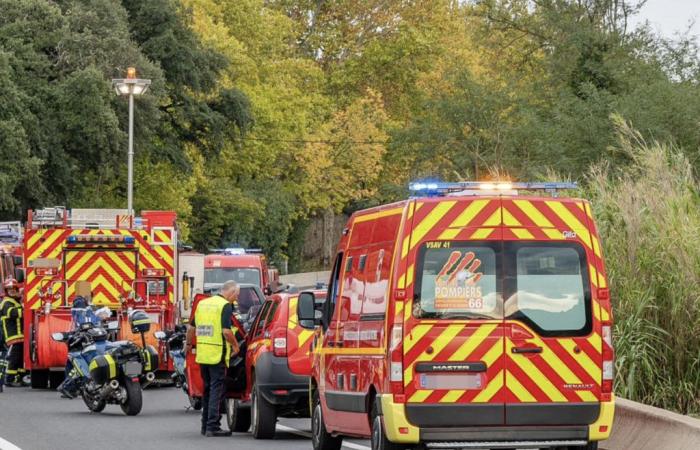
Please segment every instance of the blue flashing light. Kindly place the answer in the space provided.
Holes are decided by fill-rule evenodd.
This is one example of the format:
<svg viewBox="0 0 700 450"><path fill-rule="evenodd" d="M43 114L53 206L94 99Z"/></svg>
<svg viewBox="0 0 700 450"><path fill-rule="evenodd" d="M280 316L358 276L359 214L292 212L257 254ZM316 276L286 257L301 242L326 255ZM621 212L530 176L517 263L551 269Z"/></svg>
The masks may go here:
<svg viewBox="0 0 700 450"><path fill-rule="evenodd" d="M123 242L126 244L130 245L135 244L135 238L132 236L125 236Z"/></svg>
<svg viewBox="0 0 700 450"><path fill-rule="evenodd" d="M74 236L69 236L67 239L67 243L70 244L76 244L78 241L77 236L73 235Z"/></svg>
<svg viewBox="0 0 700 450"><path fill-rule="evenodd" d="M518 190L533 191L545 191L555 196L558 190L577 189L579 184L575 182L476 182L472 181L460 182L441 182L421 181L409 183L409 189L414 195L429 196L438 196L465 191L471 191L474 195L479 191L508 194Z"/></svg>

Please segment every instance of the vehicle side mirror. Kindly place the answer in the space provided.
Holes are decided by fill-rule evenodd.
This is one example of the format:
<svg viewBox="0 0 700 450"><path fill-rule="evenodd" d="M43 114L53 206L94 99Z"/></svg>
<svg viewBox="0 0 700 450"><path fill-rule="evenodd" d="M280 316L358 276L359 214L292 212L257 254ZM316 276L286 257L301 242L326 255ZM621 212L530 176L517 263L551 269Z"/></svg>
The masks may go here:
<svg viewBox="0 0 700 450"><path fill-rule="evenodd" d="M23 283L25 280L25 274L24 269L20 268L16 268L15 271L15 279L17 282L18 283Z"/></svg>
<svg viewBox="0 0 700 450"><path fill-rule="evenodd" d="M154 334L155 338L159 340L165 340L166 336L166 333L162 331L156 331Z"/></svg>
<svg viewBox="0 0 700 450"><path fill-rule="evenodd" d="M317 311L315 303L315 295L311 292L302 292L299 296L297 307L297 314L300 325L305 328L312 329L320 322L320 311Z"/></svg>
<svg viewBox="0 0 700 450"><path fill-rule="evenodd" d="M265 287L263 291L263 292L265 296L269 296L272 295L272 289L269 287Z"/></svg>
<svg viewBox="0 0 700 450"><path fill-rule="evenodd" d="M62 342L64 339L64 334L59 332L55 332L57 333L52 333L52 339L55 341Z"/></svg>

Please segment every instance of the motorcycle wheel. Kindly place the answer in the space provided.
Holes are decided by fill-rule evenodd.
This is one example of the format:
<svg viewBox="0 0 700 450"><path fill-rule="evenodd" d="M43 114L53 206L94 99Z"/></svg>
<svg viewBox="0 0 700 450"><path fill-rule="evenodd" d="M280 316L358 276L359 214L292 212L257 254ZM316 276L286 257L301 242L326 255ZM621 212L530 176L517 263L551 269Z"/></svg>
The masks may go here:
<svg viewBox="0 0 700 450"><path fill-rule="evenodd" d="M87 391L83 390L82 394L82 398L84 402L88 408L91 412L100 413L105 409L106 405L106 401L103 399L96 398L89 394Z"/></svg>
<svg viewBox="0 0 700 450"><path fill-rule="evenodd" d="M202 409L202 401L201 397L193 397L188 395L190 405L194 410L198 411Z"/></svg>
<svg viewBox="0 0 700 450"><path fill-rule="evenodd" d="M139 414L142 408L142 389L140 383L135 382L128 378L123 380L123 381L126 392L126 399L120 406L125 415L132 416Z"/></svg>

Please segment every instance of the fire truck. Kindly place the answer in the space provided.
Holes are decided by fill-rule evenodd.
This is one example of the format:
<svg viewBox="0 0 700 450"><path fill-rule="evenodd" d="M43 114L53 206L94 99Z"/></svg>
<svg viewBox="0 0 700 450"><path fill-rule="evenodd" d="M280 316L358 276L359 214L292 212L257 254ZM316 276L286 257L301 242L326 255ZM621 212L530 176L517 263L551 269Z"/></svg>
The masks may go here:
<svg viewBox="0 0 700 450"><path fill-rule="evenodd" d="M76 297L82 296L95 307L108 306L119 325L119 339L131 340L142 346L140 337L132 335L127 316L134 309L144 310L150 317L153 325L145 343L161 348L153 333L159 329L172 329L179 319L177 265L177 236L176 213L169 211L143 211L140 217L130 216L126 210L71 209L54 207L29 212L25 227L23 245L26 276L24 295L25 367L31 374L32 388L55 387L63 378L67 355L65 346L53 341L50 337L53 332L63 332L71 328L71 305ZM172 361L161 351L159 372L172 372Z"/></svg>
<svg viewBox="0 0 700 450"><path fill-rule="evenodd" d="M215 253L207 255L204 261L204 290L208 293L214 293L218 291L226 280L233 280L239 283L256 285L262 289L265 295L269 295L279 288L279 271L274 267L268 265L267 259L260 249L227 248L211 250Z"/></svg>

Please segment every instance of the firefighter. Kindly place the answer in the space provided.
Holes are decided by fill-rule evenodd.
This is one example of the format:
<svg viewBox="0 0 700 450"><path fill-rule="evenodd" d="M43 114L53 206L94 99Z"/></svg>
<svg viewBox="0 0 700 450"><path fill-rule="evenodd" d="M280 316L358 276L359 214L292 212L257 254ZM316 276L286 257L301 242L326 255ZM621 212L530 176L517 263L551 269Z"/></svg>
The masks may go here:
<svg viewBox="0 0 700 450"><path fill-rule="evenodd" d="M232 328L233 303L237 300L240 290L238 284L232 280L224 283L220 295L216 295L199 302L187 333L185 349L185 355L191 351L193 340L196 334L197 343L196 362L200 365L201 375L204 382L204 389L202 401L202 411L201 434L209 437L230 436L232 432L222 430L220 426L221 414L221 407L224 400L224 380L231 357L239 352L240 348Z"/></svg>
<svg viewBox="0 0 700 450"><path fill-rule="evenodd" d="M6 385L17 387L22 385L22 378L24 374L23 361L23 343L24 339L23 330L23 309L21 303L21 296L18 284L13 278L8 278L3 285L6 296L0 303L0 324L2 328L2 333L5 345L9 346L7 353Z"/></svg>

